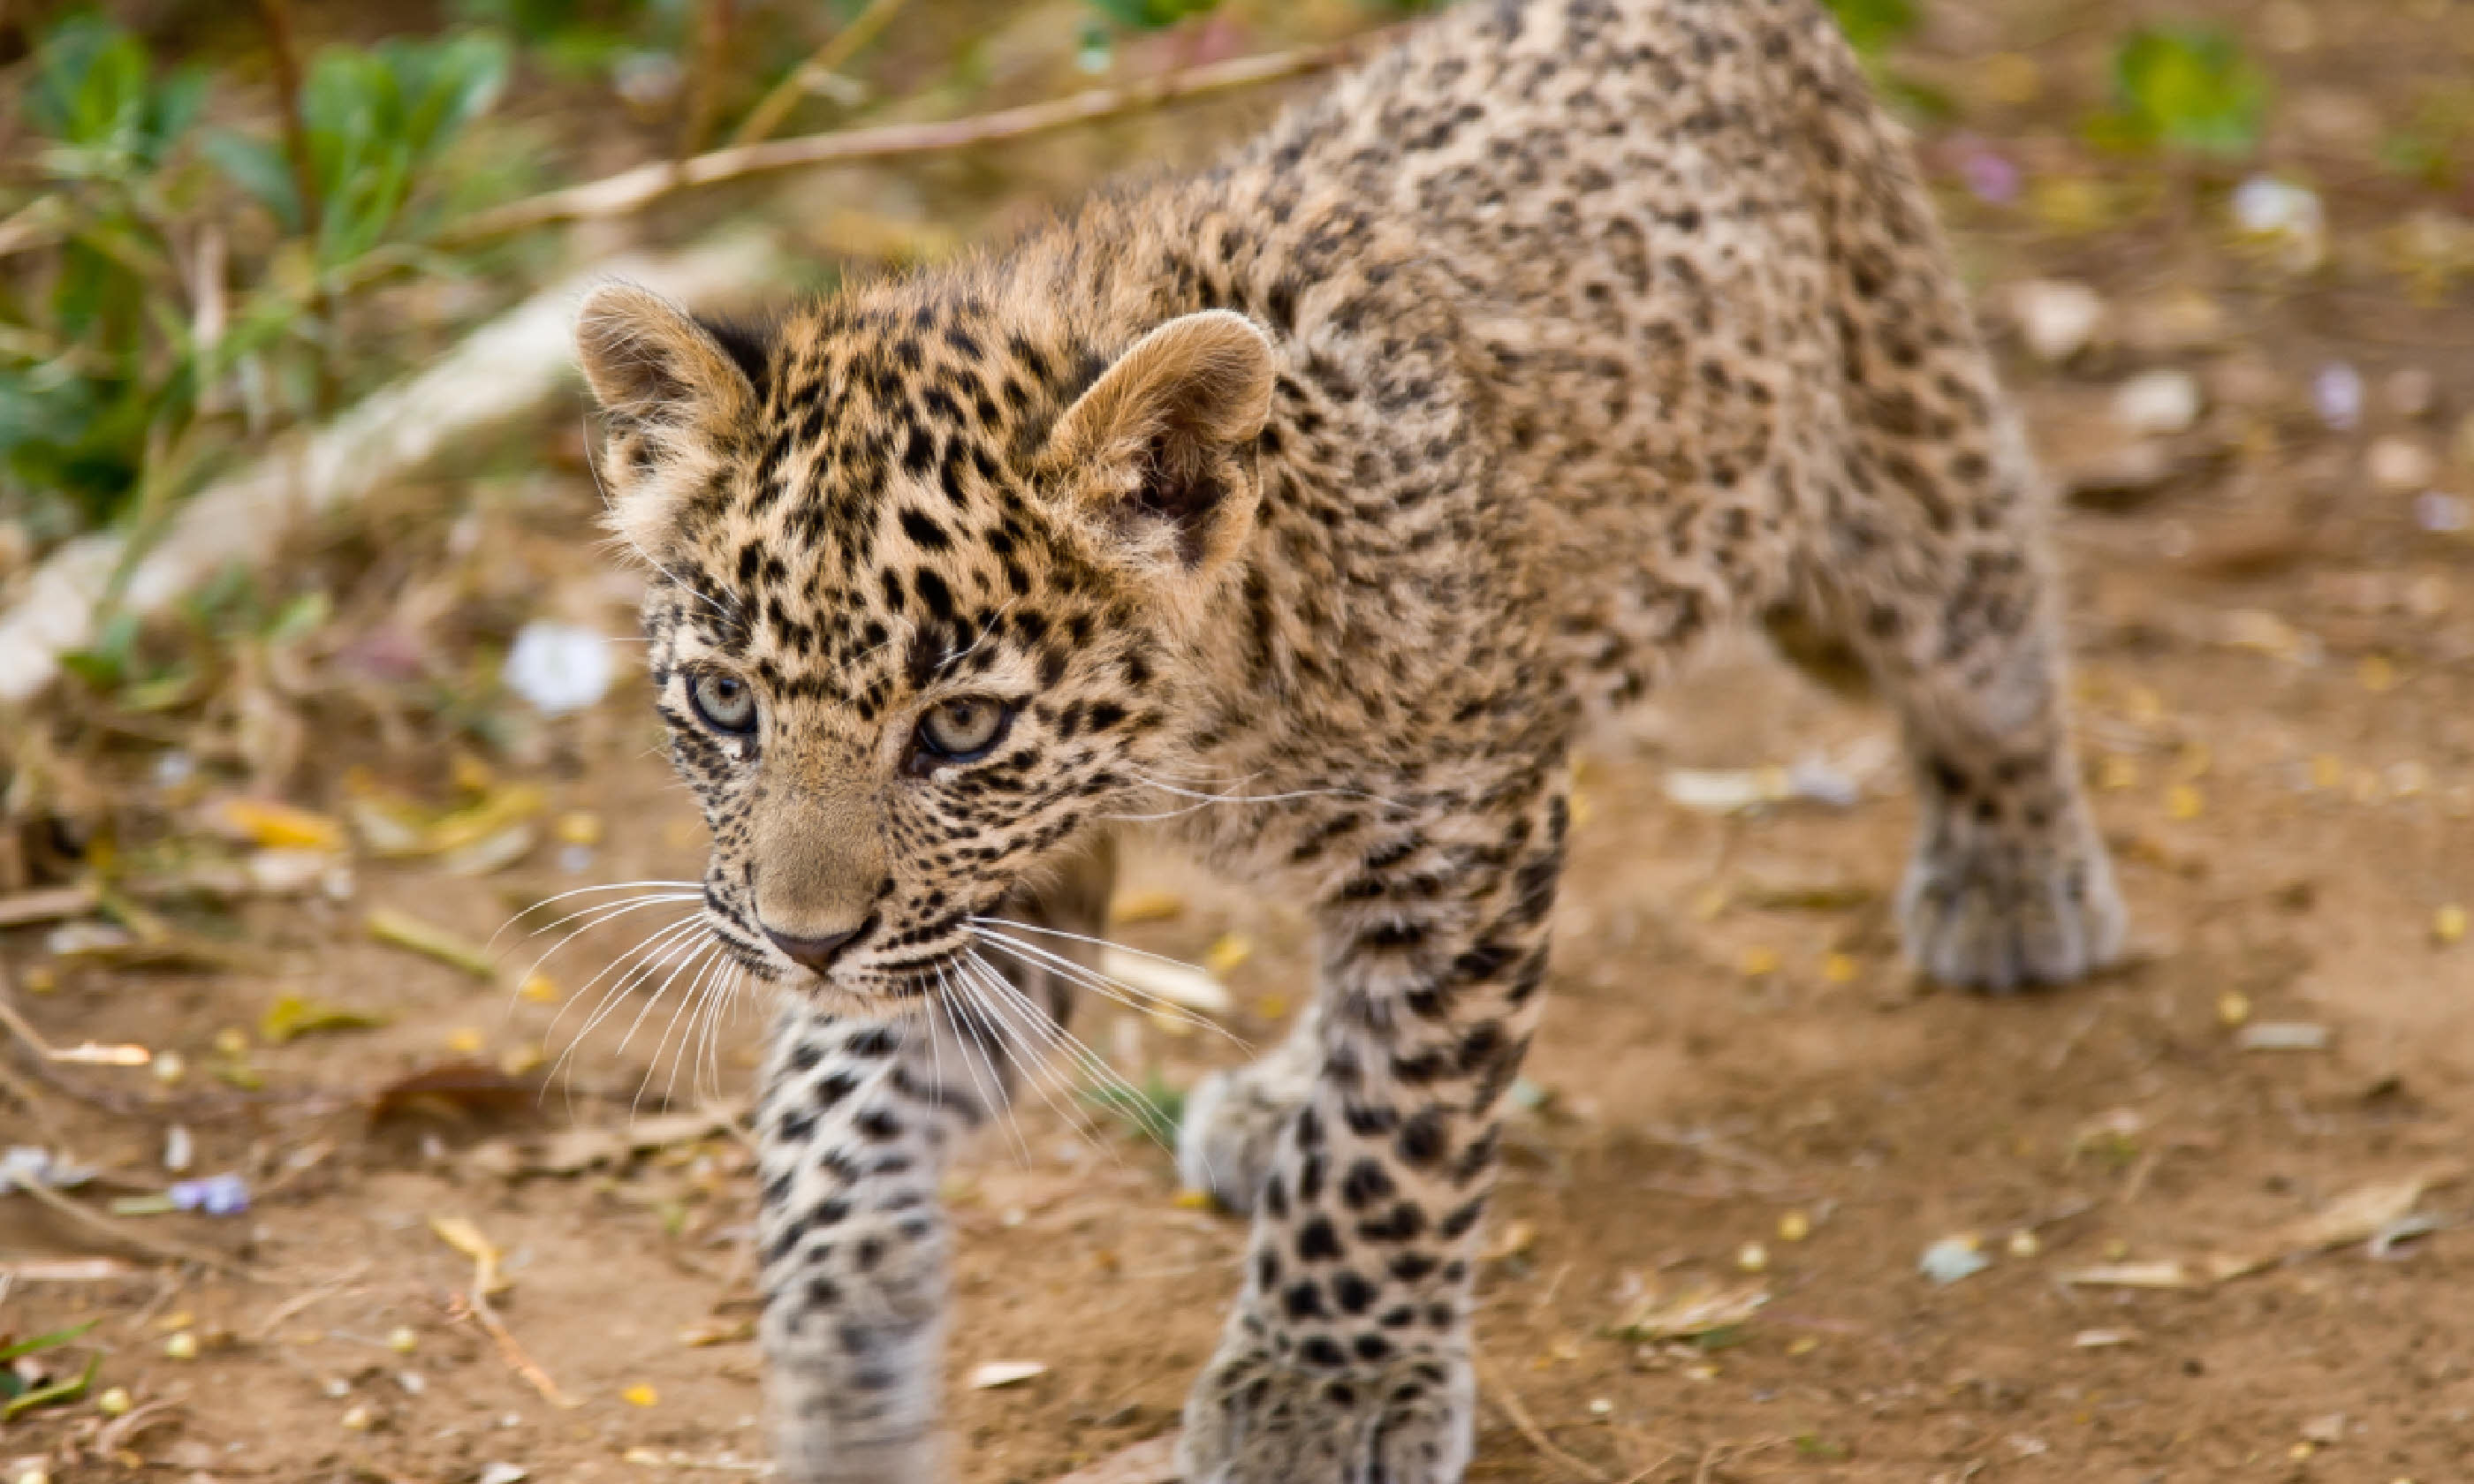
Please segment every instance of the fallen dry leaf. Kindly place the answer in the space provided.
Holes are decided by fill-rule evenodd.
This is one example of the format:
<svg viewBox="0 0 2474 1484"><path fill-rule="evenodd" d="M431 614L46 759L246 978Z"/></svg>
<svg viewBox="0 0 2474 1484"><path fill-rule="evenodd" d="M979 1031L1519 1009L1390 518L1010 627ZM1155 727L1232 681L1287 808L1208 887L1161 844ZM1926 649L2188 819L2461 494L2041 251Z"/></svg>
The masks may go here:
<svg viewBox="0 0 2474 1484"><path fill-rule="evenodd" d="M1651 1295L1614 1328L1618 1337L1637 1343L1691 1338L1749 1321L1772 1297L1766 1287L1758 1284L1716 1290L1698 1288L1672 1295Z"/></svg>

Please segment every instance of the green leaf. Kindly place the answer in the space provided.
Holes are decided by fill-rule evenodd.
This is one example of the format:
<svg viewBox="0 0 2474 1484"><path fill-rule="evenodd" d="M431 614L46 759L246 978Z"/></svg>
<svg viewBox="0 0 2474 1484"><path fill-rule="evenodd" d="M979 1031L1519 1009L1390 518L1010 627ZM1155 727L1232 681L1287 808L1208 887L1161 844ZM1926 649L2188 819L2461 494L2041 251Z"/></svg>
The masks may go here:
<svg viewBox="0 0 2474 1484"><path fill-rule="evenodd" d="M279 145L227 129L216 129L202 137L200 149L205 157L235 186L265 208L287 233L297 233L303 227L302 205L293 171L282 150Z"/></svg>
<svg viewBox="0 0 2474 1484"><path fill-rule="evenodd" d="M2100 134L2135 144L2229 158L2244 156L2256 148L2263 129L2268 102L2268 81L2227 34L2210 28L2142 28L2123 39L2114 59L2115 114L2098 125Z"/></svg>
<svg viewBox="0 0 2474 1484"><path fill-rule="evenodd" d="M1165 29L1191 15L1206 13L1216 8L1219 0L1087 0L1091 5L1118 26L1130 30L1147 31Z"/></svg>
<svg viewBox="0 0 2474 1484"><path fill-rule="evenodd" d="M94 1328L102 1321L94 1319L67 1328L0 1346L0 1364L71 1342Z"/></svg>
<svg viewBox="0 0 2474 1484"><path fill-rule="evenodd" d="M1874 56L1915 30L1918 18L1912 0L1827 0L1827 6L1855 50L1864 56Z"/></svg>
<svg viewBox="0 0 2474 1484"><path fill-rule="evenodd" d="M55 1402L78 1400L85 1395L98 1372L103 1355L98 1351L90 1356L82 1374L75 1378L26 1392L0 1404L0 1422L12 1421L21 1414Z"/></svg>

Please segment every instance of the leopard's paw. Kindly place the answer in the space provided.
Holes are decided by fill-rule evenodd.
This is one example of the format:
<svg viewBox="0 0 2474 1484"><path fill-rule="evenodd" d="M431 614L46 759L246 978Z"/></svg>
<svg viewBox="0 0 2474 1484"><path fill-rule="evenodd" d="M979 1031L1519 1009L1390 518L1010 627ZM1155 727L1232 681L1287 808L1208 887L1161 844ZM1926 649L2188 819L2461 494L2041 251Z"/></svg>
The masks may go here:
<svg viewBox="0 0 2474 1484"><path fill-rule="evenodd" d="M1207 1076L1188 1093L1178 1133L1177 1164L1181 1182L1187 1188L1206 1192L1224 1209L1241 1214L1251 1213L1269 1173L1280 1135L1311 1089L1309 1080L1278 1054L1261 1063Z"/></svg>
<svg viewBox="0 0 2474 1484"><path fill-rule="evenodd" d="M1313 1372L1271 1357L1234 1334L1189 1393L1177 1459L1185 1484L1457 1484L1472 1450L1475 1381L1465 1356L1401 1358L1379 1370Z"/></svg>
<svg viewBox="0 0 2474 1484"><path fill-rule="evenodd" d="M2120 954L2127 919L2103 845L2082 815L2056 828L2030 832L1990 824L1953 809L1927 830L1902 888L1898 911L1908 953L1925 975L1946 985L2001 993L2074 980L2113 961Z"/></svg>

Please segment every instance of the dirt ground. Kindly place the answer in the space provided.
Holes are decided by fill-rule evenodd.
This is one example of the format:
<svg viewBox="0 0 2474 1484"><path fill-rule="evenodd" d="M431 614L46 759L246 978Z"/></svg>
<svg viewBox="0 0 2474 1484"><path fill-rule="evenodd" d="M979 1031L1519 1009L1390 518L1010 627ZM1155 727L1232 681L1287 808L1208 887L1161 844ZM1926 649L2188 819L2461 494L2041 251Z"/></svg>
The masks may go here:
<svg viewBox="0 0 2474 1484"><path fill-rule="evenodd" d="M1893 767L1849 807L1799 802L1722 815L1675 801L1676 772L1865 758L1890 738L1881 711L1816 693L1747 645L1584 760L1575 854L1556 919L1557 965L1479 1280L1484 1394L1474 1480L2459 1480L2474 1474L2474 539L2366 469L2383 439L2431 450L2441 491L2474 478L2446 449L2474 394L2474 312L2379 279L2275 286L2171 219L2099 240L2028 235L1959 204L1960 238L1997 324L2010 286L2043 273L2096 284L2113 317L2095 349L2059 371L2002 342L2049 464L2082 492L2062 516L2086 757L2136 922L2132 961L2090 985L1999 1001L1924 990L1904 972L1885 921L1910 812ZM194 1172L245 1171L260 1193L246 1216L124 1216L119 1230L228 1256L239 1272L172 1266L22 1198L0 1199L1 1342L92 1319L105 1386L152 1410L109 1439L93 1404L40 1410L0 1426L0 1463L83 1479L472 1481L504 1462L539 1480L732 1478L762 1458L745 1146L728 1130L572 1174L508 1173L561 1130L665 1129L668 1111L743 1097L757 1023L742 1012L713 1046L715 1077L676 1071L675 988L621 1050L641 991L579 1045L546 1097L498 1110L368 1112L368 1096L414 1067L566 1046L584 1015L513 993L524 947L494 984L368 938L366 914L390 907L482 940L543 896L598 882L693 877L701 836L632 682L514 766L603 837L477 879L361 859L350 893L249 905L224 968L116 969L55 962L40 927L0 939L13 1003L51 1043L136 1041L183 1054L192 1074L167 1091L141 1070L55 1069L129 1106L106 1110L5 1064L0 1140L72 1150L114 1178L75 1197L159 1187L169 1124L195 1136ZM1178 1202L1170 1159L1065 1088L986 1139L950 1183L961 1237L950 1408L958 1478L1040 1484L1168 1430L1235 1287L1241 1226ZM1127 898L1178 910L1122 927L1130 945L1226 966L1236 1037L1268 1045L1309 989L1301 920L1142 854ZM579 576L590 500L571 466L494 515L491 592L556 585L571 613L624 633L624 582ZM2123 377L2157 366L2188 370L2208 394L2197 428L2164 440L2171 478L2099 479L2121 452L2106 408ZM1237 1048L1086 1002L1076 1028L1127 1074L1184 1086ZM312 738L300 800L331 806L350 762L435 791L439 767L358 735ZM467 1219L504 1255L494 1312L558 1406L469 1317L473 1266L431 1224ZM387 1025L263 1044L259 1017L284 992L384 1013ZM593 929L547 965L561 992L579 992L667 909ZM2334 428L2311 407L2311 378L2340 361L2368 388L2358 427ZM1647 1332L1690 1300L1767 1299L1697 1340ZM208 1077L230 1028L266 1090L244 1099ZM1982 1270L1937 1284L1918 1259L1945 1238L1974 1243ZM37 1258L115 1257L114 1277L38 1278ZM1002 1389L965 1383L997 1360L1047 1368Z"/></svg>

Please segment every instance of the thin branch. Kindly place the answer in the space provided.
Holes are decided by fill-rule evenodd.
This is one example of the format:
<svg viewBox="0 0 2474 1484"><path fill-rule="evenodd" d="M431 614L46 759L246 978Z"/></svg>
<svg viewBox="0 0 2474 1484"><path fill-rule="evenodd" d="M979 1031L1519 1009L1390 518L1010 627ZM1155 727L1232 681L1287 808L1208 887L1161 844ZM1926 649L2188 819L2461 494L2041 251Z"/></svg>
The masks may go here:
<svg viewBox="0 0 2474 1484"><path fill-rule="evenodd" d="M303 77L296 35L292 24L289 0L256 0L267 34L284 145L299 195L303 237L315 242L322 227L323 211L310 148L308 130L301 107Z"/></svg>
<svg viewBox="0 0 2474 1484"><path fill-rule="evenodd" d="M693 57L688 90L673 156L683 160L700 152L710 134L714 116L717 110L735 10L734 0L697 0Z"/></svg>
<svg viewBox="0 0 2474 1484"><path fill-rule="evenodd" d="M1281 81L1343 65L1392 36L1381 31L1345 41L1227 60L1176 71L1144 83L1085 90L1064 98L937 123L895 125L810 135L717 150L684 161L651 163L597 180L507 203L476 214L441 233L442 246L460 246L557 223L622 217L683 190L766 174L958 150L985 143L1014 140L1159 107L1173 101Z"/></svg>
<svg viewBox="0 0 2474 1484"><path fill-rule="evenodd" d="M1480 1359L1475 1366L1485 1390L1521 1435L1540 1455L1564 1472L1592 1484L1607 1484L1612 1476L1557 1446L1529 1413L1516 1391L1503 1383L1491 1365Z"/></svg>
<svg viewBox="0 0 2474 1484"><path fill-rule="evenodd" d="M807 90L810 79L836 73L879 35L909 0L871 0L865 9L817 48L809 58L793 67L770 89L731 136L730 145L740 147L759 143L771 136Z"/></svg>
<svg viewBox="0 0 2474 1484"><path fill-rule="evenodd" d="M161 1259L193 1263L233 1276L251 1277L248 1269L224 1255L152 1236L121 1221L92 1209L54 1190L38 1179L16 1185L18 1192L132 1250Z"/></svg>

